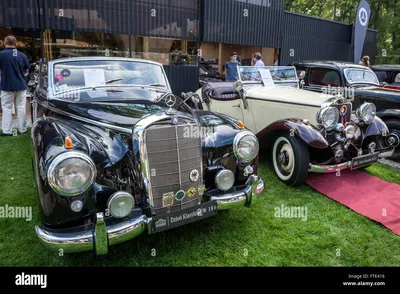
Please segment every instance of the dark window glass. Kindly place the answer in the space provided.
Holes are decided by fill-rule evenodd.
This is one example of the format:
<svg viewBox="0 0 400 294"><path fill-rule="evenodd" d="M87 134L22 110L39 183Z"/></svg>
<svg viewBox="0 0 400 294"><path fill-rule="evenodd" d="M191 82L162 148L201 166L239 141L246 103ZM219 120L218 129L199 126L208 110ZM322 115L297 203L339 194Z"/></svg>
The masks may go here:
<svg viewBox="0 0 400 294"><path fill-rule="evenodd" d="M312 69L311 72L311 77L310 84L316 85L327 86L334 86L338 87L341 86L340 77L338 72L334 70L328 69Z"/></svg>

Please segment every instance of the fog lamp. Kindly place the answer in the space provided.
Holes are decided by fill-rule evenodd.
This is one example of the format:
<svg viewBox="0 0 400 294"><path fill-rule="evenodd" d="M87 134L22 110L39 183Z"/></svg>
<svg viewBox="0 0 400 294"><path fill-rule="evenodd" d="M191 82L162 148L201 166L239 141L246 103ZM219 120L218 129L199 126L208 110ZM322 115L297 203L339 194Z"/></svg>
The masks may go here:
<svg viewBox="0 0 400 294"><path fill-rule="evenodd" d="M115 193L109 198L108 202L108 206L109 212L113 217L118 218L122 218L128 215L134 207L135 203L133 196L126 192L125 192L120 191Z"/></svg>
<svg viewBox="0 0 400 294"><path fill-rule="evenodd" d="M75 212L80 212L82 210L83 206L83 205L82 201L78 200L74 201L71 204L71 210Z"/></svg>
<svg viewBox="0 0 400 294"><path fill-rule="evenodd" d="M226 169L222 169L224 170L219 171L216 176L215 179L215 183L218 189L225 191L229 190L234 184L235 178L234 173L230 170Z"/></svg>

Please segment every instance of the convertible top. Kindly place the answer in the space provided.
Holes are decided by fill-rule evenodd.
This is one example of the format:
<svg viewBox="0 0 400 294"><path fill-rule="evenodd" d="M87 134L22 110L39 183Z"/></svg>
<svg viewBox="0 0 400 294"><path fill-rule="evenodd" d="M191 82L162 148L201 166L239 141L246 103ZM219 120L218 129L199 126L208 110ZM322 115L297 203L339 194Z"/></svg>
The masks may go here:
<svg viewBox="0 0 400 294"><path fill-rule="evenodd" d="M229 99L240 98L240 97L239 93L235 90L233 82L208 82L202 86L202 95L208 95L205 97L209 96L213 98L222 99Z"/></svg>

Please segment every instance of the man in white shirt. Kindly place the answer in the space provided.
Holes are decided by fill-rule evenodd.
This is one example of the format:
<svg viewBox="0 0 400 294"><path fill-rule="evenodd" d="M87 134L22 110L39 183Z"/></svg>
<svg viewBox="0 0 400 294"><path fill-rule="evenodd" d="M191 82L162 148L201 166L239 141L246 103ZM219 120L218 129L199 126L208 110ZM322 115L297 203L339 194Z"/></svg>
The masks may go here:
<svg viewBox="0 0 400 294"><path fill-rule="evenodd" d="M254 53L252 57L254 66L265 66L264 62L261 59L262 57L260 53L258 52L256 53Z"/></svg>

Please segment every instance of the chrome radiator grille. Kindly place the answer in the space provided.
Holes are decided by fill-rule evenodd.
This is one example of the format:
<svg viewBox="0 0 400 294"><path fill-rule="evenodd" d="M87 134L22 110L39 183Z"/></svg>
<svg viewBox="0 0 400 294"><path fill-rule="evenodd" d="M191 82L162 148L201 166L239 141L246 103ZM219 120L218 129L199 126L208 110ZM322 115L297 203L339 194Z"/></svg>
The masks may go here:
<svg viewBox="0 0 400 294"><path fill-rule="evenodd" d="M199 200L198 187L203 184L201 146L201 140L199 135L195 137L193 135L199 134L199 127L193 124L187 125L168 125L150 126L145 132L145 145L148 163L147 168L147 173L149 177L151 186L150 193L150 198L153 210L157 214L175 211L198 205ZM179 201L175 197L178 191L184 191L185 195L183 199ZM198 176L197 180L193 182L190 177L190 173L195 174L197 170ZM188 192L190 188L195 189L195 194L189 196ZM173 200L170 199L173 194Z"/></svg>

